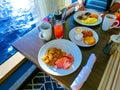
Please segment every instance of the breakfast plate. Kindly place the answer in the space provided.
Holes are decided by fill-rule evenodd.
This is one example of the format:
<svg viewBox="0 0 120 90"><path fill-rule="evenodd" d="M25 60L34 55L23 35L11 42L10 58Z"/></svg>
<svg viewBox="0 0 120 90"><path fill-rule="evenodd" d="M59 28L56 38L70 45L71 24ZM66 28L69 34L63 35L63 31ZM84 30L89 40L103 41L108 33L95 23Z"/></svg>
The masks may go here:
<svg viewBox="0 0 120 90"><path fill-rule="evenodd" d="M102 22L102 18L99 13L93 10L87 10L83 11L79 11L74 14L74 20L79 24L87 26L94 26L100 24ZM98 15L97 21L94 23L88 24L81 22L81 21L78 17L87 13L94 14ZM93 21L92 19L91 21Z"/></svg>
<svg viewBox="0 0 120 90"><path fill-rule="evenodd" d="M79 46L85 47L89 47L94 45L98 42L99 38L97 33L92 29L87 27L81 27L83 26L79 27L76 27L71 30L70 29L69 36L69 37L71 41ZM76 28L79 28L83 31L88 30L92 32L93 34L94 39L95 37L95 43L90 45L84 43L83 39L80 41L75 40L75 36Z"/></svg>
<svg viewBox="0 0 120 90"><path fill-rule="evenodd" d="M53 40L43 45L39 51L38 56L38 61L41 68L48 73L54 75L58 76L62 76L70 74L74 72L80 65L82 61L82 54L80 49L77 45L70 41L65 39L55 39L57 40ZM65 70L63 69L58 69L53 66L50 66L45 63L41 58L41 57L45 55L46 51L50 48L53 47L59 48L66 52L67 53L71 53L74 58L74 62L71 67Z"/></svg>

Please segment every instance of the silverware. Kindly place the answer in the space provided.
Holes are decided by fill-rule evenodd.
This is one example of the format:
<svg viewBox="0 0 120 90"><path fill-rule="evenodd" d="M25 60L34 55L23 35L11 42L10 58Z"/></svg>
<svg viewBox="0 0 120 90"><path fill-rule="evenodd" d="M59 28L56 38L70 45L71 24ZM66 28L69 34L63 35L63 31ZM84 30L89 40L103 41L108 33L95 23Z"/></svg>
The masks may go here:
<svg viewBox="0 0 120 90"><path fill-rule="evenodd" d="M103 50L103 51L105 54L109 54L111 46L113 42L112 40L108 43L107 43Z"/></svg>

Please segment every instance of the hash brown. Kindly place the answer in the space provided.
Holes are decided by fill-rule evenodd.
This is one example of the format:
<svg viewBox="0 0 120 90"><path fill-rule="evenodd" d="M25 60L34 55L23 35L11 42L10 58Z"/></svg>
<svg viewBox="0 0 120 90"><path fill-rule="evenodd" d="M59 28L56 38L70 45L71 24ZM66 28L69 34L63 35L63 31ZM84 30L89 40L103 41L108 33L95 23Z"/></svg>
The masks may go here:
<svg viewBox="0 0 120 90"><path fill-rule="evenodd" d="M95 44L96 43L96 39L92 36L88 37L85 37L84 39L84 43L90 45Z"/></svg>
<svg viewBox="0 0 120 90"><path fill-rule="evenodd" d="M93 35L92 31L88 30L83 30L85 31L82 31L84 39L85 37L89 37L93 36Z"/></svg>

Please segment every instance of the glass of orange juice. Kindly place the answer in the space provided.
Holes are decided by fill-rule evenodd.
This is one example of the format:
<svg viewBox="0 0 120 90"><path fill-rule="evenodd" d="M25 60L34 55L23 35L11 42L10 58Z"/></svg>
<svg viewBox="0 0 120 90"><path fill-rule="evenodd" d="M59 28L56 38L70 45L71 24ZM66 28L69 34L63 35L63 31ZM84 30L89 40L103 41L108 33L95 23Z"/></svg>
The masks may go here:
<svg viewBox="0 0 120 90"><path fill-rule="evenodd" d="M62 38L63 36L63 25L61 21L56 21L54 27L54 32L55 38Z"/></svg>

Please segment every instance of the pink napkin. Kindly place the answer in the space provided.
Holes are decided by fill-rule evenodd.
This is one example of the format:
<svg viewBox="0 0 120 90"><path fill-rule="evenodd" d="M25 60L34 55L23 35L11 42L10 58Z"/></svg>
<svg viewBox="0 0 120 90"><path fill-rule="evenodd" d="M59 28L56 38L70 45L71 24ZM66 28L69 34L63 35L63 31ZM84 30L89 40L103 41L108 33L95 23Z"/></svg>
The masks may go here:
<svg viewBox="0 0 120 90"><path fill-rule="evenodd" d="M89 75L96 60L96 57L94 53L92 53L89 57L87 63L82 69L80 72L71 85L71 89L74 90L80 90L80 89L84 83L87 79Z"/></svg>

